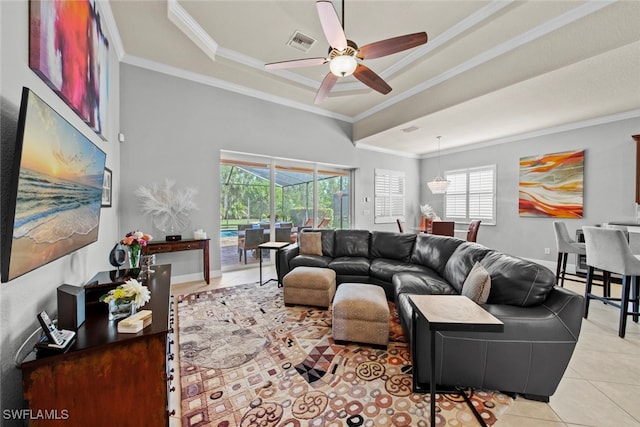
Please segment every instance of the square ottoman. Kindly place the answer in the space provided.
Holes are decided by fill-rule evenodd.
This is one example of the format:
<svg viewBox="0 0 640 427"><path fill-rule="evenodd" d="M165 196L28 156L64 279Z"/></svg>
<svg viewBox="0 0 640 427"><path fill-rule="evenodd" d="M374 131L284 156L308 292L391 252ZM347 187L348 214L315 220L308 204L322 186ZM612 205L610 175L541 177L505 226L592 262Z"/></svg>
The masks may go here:
<svg viewBox="0 0 640 427"><path fill-rule="evenodd" d="M366 343L383 346L388 345L389 333L389 321L390 313L384 289L376 285L359 283L342 283L338 288L334 298L332 320L333 340Z"/></svg>
<svg viewBox="0 0 640 427"><path fill-rule="evenodd" d="M330 308L336 289L336 274L334 270L327 268L299 266L295 268L285 275L283 279L285 305L306 305Z"/></svg>

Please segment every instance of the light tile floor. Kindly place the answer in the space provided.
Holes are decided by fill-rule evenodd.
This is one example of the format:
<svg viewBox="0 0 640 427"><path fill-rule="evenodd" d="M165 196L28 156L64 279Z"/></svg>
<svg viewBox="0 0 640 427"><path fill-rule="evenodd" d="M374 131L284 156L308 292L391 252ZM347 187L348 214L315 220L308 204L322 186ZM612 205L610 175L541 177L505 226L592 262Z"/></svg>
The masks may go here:
<svg viewBox="0 0 640 427"><path fill-rule="evenodd" d="M580 337L568 368L557 390L548 403L530 401L518 396L505 414L500 417L494 427L558 427L563 426L574 427L581 426L604 427L611 426L640 427L640 324L628 320L626 336L623 340L617 334L619 311L615 308L592 300L590 307L589 318L583 321ZM210 286L201 281L172 285L173 296L257 281L259 273L257 268L248 269L226 272L219 278L212 279ZM584 283L566 281L564 286L580 294L584 294ZM265 266L263 272L265 278L275 276L274 266ZM173 427L180 427L180 419L172 416L169 424ZM619 292L619 285L613 284L612 293Z"/></svg>

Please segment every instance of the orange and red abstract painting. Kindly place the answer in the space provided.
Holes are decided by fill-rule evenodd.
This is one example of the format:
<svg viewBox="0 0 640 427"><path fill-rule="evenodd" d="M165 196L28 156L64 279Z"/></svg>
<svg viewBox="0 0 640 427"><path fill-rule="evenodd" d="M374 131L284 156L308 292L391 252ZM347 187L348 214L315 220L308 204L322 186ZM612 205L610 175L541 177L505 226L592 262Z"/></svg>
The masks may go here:
<svg viewBox="0 0 640 427"><path fill-rule="evenodd" d="M583 212L584 150L547 154L536 156L524 157L520 159L519 188L519 216L538 217L575 218L582 218Z"/></svg>

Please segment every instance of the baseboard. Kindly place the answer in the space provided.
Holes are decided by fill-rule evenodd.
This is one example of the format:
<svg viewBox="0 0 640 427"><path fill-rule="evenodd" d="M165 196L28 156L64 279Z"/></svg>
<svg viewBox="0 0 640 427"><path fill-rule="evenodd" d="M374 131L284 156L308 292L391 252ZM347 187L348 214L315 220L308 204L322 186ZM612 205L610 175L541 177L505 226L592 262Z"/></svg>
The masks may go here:
<svg viewBox="0 0 640 427"><path fill-rule="evenodd" d="M204 279L202 272L183 275L178 275L176 276L172 275L171 280L172 284L199 281L203 281ZM210 278L217 278L222 276L221 270L210 270Z"/></svg>

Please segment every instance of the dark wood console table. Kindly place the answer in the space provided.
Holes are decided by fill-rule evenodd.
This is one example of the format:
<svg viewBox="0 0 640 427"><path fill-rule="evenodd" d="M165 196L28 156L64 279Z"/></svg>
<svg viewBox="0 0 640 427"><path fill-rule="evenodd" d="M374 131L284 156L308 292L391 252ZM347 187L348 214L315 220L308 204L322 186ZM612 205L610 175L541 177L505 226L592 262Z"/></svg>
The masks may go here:
<svg viewBox="0 0 640 427"><path fill-rule="evenodd" d="M167 359L172 360L169 338L172 333L172 320L169 316L171 265L156 265L153 272L143 281L151 293L151 300L140 309L152 310L153 323L136 334L121 334L117 332L117 323L108 320L107 304L96 302L86 304L85 321L78 330L76 340L66 353L58 354L31 352L21 364L24 397L33 413L57 410L59 419L31 419L29 426L66 426L71 425L116 426L124 425L141 426L168 426L168 394L171 378L167 376ZM103 290L109 289L105 284Z"/></svg>
<svg viewBox="0 0 640 427"><path fill-rule="evenodd" d="M209 244L210 239L198 239L200 240L188 239L190 240L168 241L154 241L148 242L146 246L142 249L143 254L152 254L174 252L193 250L203 250L203 259L204 279L208 285L210 282L210 267Z"/></svg>

